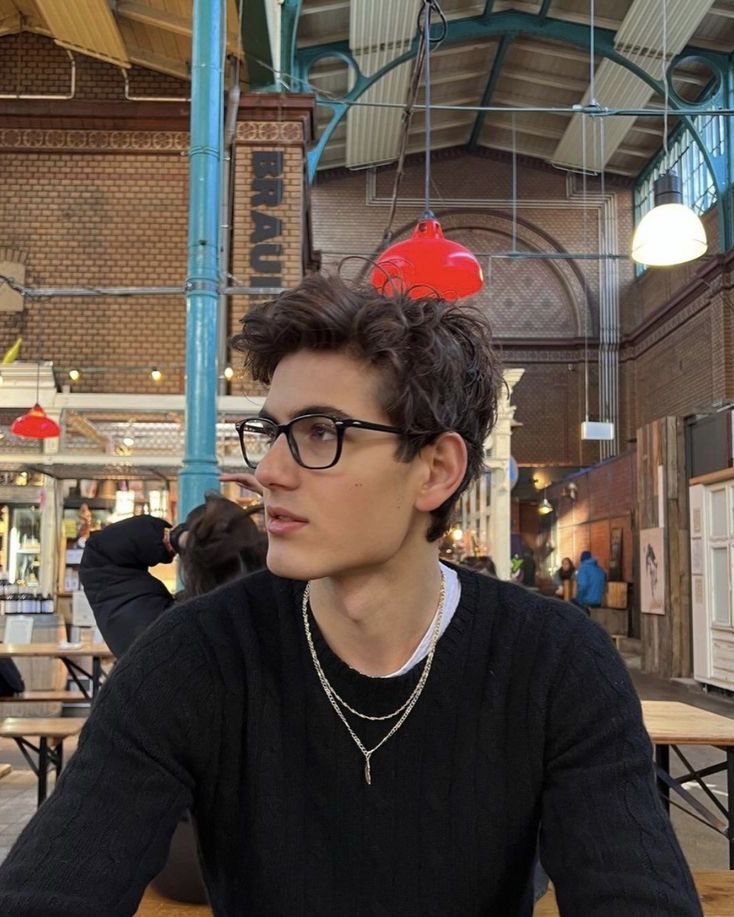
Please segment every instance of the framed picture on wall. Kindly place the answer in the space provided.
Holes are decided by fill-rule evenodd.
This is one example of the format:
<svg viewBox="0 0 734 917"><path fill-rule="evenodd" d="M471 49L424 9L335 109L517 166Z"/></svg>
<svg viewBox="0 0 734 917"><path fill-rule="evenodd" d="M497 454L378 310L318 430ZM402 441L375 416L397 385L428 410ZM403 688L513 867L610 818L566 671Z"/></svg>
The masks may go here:
<svg viewBox="0 0 734 917"><path fill-rule="evenodd" d="M651 614L665 614L665 577L664 528L651 528L640 531L640 604L641 612Z"/></svg>
<svg viewBox="0 0 734 917"><path fill-rule="evenodd" d="M613 527L611 530L609 560L608 579L611 582L618 582L623 580L622 567L622 555L623 531L621 527Z"/></svg>

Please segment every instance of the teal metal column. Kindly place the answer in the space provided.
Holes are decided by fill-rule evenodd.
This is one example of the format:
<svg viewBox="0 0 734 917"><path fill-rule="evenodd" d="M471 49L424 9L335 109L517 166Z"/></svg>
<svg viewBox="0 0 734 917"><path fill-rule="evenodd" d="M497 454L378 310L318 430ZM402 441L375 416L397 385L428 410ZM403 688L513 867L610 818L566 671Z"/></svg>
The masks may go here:
<svg viewBox="0 0 734 917"><path fill-rule="evenodd" d="M185 414L185 451L183 467L179 475L179 520L202 501L206 490L219 487L219 474L216 453L217 344L218 264L222 147L223 143L223 54L224 0L194 0L193 13L189 216L188 237Z"/></svg>

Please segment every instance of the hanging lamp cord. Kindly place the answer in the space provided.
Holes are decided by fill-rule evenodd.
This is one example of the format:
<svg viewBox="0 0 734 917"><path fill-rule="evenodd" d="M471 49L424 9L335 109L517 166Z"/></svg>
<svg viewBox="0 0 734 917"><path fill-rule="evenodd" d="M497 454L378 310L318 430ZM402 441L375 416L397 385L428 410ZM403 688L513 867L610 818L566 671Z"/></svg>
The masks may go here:
<svg viewBox="0 0 734 917"><path fill-rule="evenodd" d="M446 17L437 0L424 0L422 15L422 25L425 49L424 64L424 114L425 158L424 195L424 207L423 220L434 218L430 201L431 175L431 47L432 43L436 46L442 42L447 34L448 26ZM432 42L430 33L432 13L434 9L441 19L442 31L438 38Z"/></svg>

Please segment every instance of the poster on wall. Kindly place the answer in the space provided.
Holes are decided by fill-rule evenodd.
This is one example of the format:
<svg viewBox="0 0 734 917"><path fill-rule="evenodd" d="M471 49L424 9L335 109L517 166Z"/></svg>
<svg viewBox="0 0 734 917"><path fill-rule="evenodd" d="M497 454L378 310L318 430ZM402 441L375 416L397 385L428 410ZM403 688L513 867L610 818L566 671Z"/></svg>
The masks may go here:
<svg viewBox="0 0 734 917"><path fill-rule="evenodd" d="M619 582L623 580L622 569L622 539L623 531L621 527L613 527L611 530L608 578L609 582Z"/></svg>
<svg viewBox="0 0 734 917"><path fill-rule="evenodd" d="M651 614L665 614L665 577L664 528L651 528L640 531L640 578L641 582L640 599L641 612Z"/></svg>

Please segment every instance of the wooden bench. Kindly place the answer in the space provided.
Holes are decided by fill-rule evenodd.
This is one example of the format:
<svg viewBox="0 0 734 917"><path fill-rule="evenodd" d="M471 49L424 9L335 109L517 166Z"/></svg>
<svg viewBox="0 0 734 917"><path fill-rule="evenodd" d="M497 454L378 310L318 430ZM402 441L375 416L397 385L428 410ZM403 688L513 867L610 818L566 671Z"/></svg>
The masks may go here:
<svg viewBox="0 0 734 917"><path fill-rule="evenodd" d="M0 737L13 739L34 773L38 780L38 806L45 800L47 793L47 777L49 768L54 767L58 778L63 765L63 743L65 739L78 734L87 720L84 718L7 717L0 720ZM30 738L38 738L38 745L33 744ZM38 757L34 760L33 753Z"/></svg>
<svg viewBox="0 0 734 917"><path fill-rule="evenodd" d="M734 871L697 871L692 874L702 903L704 917L727 917L734 914ZM536 903L533 913L533 917L559 917L559 912L552 886L546 895Z"/></svg>
<svg viewBox="0 0 734 917"><path fill-rule="evenodd" d="M211 917L212 913L211 908L207 905L186 904L164 897L152 887L147 888L135 917L188 917Z"/></svg>
<svg viewBox="0 0 734 917"><path fill-rule="evenodd" d="M60 690L28 690L13 696L0 696L0 703L64 703L69 704L88 703L89 699L80 691Z"/></svg>

